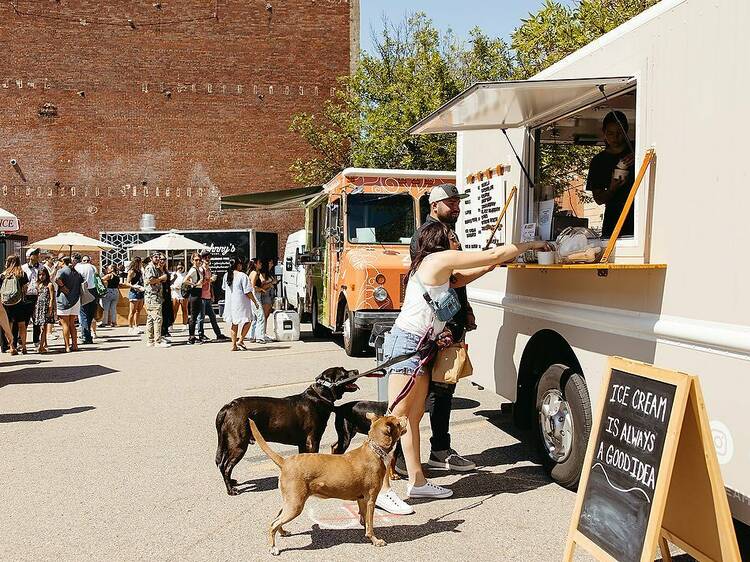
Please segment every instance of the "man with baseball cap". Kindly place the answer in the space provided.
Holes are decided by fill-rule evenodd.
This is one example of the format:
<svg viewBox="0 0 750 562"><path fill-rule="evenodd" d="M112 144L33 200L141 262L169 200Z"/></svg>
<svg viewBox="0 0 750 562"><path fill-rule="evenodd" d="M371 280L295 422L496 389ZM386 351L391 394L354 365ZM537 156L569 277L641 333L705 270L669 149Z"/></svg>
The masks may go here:
<svg viewBox="0 0 750 562"><path fill-rule="evenodd" d="M431 452L428 465L435 468L465 472L475 469L475 463L459 455L451 446L449 426L453 395L455 391L455 385L430 381L430 388L426 403L426 409L429 413L432 435L430 440ZM460 200L468 197L468 193L461 194L454 184L441 184L432 188L429 197L430 211L412 238L410 248L411 258L415 258L417 241L422 228L430 223L441 222L447 225L453 230L460 213ZM474 315L467 298L465 285L489 271L494 267L487 267L479 270L473 275L451 280L451 286L455 289L461 303L462 308L448 325L456 342L463 340L466 332L476 329ZM396 471L403 475L407 474L404 459L399 457L396 464Z"/></svg>

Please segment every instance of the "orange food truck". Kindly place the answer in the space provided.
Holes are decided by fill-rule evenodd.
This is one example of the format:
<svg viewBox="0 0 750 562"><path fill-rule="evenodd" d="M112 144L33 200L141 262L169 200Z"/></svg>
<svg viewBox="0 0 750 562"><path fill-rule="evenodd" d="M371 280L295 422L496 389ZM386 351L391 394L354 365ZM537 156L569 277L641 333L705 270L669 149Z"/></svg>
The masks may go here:
<svg viewBox="0 0 750 562"><path fill-rule="evenodd" d="M263 208L272 209L305 201L305 218L306 240L304 251L284 253L294 256L292 263L283 265L293 268L303 265L305 270L305 297L297 304L301 316L309 316L314 334L342 333L347 355L360 355L368 349L367 343L374 324L392 324L399 312L404 293L406 274L410 264L409 246L412 235L429 210L427 199L431 188L442 183L455 183L455 172L347 168L318 189L305 188L244 196L231 196L222 199L222 209L246 207L254 201L263 201Z"/></svg>

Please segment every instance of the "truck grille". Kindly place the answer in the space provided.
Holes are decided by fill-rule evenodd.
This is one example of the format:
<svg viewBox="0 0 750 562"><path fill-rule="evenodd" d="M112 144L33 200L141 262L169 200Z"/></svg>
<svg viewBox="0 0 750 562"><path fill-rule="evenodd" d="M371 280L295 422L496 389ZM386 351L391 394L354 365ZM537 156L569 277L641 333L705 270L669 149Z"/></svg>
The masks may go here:
<svg viewBox="0 0 750 562"><path fill-rule="evenodd" d="M402 306L404 301L407 282L408 276L407 274L400 274L400 289L399 302L399 306Z"/></svg>

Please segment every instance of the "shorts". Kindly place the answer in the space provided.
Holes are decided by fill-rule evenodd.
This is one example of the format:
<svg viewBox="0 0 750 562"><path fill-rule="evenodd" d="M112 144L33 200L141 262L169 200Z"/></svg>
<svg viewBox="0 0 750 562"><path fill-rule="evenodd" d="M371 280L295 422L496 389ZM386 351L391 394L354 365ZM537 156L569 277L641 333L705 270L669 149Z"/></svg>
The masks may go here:
<svg viewBox="0 0 750 562"><path fill-rule="evenodd" d="M273 303L273 296L271 293L265 292L266 293L261 293L260 298L260 304L263 305L272 305Z"/></svg>
<svg viewBox="0 0 750 562"><path fill-rule="evenodd" d="M406 331L394 325L389 332L385 335L383 343L383 362L387 362L394 357L415 351L418 347L423 337ZM429 369L419 369L421 359L420 354L416 354L410 358L392 365L386 369L386 374L396 373L401 374L413 374L418 369L417 375L429 374Z"/></svg>
<svg viewBox="0 0 750 562"><path fill-rule="evenodd" d="M171 298L173 301L175 300L180 302L184 300L184 298L181 293L180 291L172 290L171 293Z"/></svg>
<svg viewBox="0 0 750 562"><path fill-rule="evenodd" d="M144 293L136 290L130 289L128 293L128 300L130 301L134 301L143 300L144 298Z"/></svg>
<svg viewBox="0 0 750 562"><path fill-rule="evenodd" d="M57 306L57 316L78 316L80 312L81 303L80 305L80 298L77 303L70 308L66 309L62 309Z"/></svg>

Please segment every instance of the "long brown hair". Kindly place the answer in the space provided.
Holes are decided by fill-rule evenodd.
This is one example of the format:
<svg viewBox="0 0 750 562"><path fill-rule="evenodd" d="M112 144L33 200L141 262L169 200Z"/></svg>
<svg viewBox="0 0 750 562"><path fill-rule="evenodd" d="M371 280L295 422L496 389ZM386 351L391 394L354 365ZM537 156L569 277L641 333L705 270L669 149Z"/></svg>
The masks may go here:
<svg viewBox="0 0 750 562"><path fill-rule="evenodd" d="M140 271L140 267L142 263L142 259L138 256L135 256L129 265L128 270L129 272L134 271Z"/></svg>
<svg viewBox="0 0 750 562"><path fill-rule="evenodd" d="M15 255L11 255L6 258L5 265L5 269L3 273L6 277L9 276L21 277L23 274L20 263L20 258Z"/></svg>
<svg viewBox="0 0 750 562"><path fill-rule="evenodd" d="M434 222L425 226L421 229L417 239L415 256L411 264L409 272L409 276L416 272L425 257L433 253L450 249L450 243L451 229L445 224L441 222Z"/></svg>

